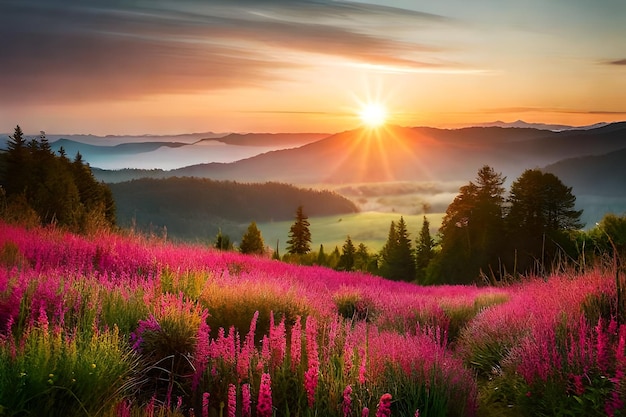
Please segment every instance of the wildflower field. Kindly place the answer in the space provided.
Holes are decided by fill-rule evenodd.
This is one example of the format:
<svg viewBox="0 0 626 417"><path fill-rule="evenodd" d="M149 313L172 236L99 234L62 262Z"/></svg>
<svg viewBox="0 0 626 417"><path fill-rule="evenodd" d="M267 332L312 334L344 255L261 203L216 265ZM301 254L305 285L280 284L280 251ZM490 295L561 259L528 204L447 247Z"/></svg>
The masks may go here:
<svg viewBox="0 0 626 417"><path fill-rule="evenodd" d="M569 416L622 415L626 396L626 325L620 324L614 271L593 270L524 281L504 287L444 286L422 287L357 273L343 273L324 268L299 266L197 246L175 245L143 238L103 232L87 238L52 229L29 229L0 223L0 416L11 416L393 416L556 415Z"/></svg>

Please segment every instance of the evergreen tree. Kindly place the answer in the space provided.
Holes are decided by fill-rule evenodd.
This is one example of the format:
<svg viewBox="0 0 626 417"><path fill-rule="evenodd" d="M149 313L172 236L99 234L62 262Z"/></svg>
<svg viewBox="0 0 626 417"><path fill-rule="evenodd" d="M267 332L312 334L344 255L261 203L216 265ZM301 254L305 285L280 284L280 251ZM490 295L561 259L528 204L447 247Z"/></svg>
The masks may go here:
<svg viewBox="0 0 626 417"><path fill-rule="evenodd" d="M276 247L272 255L272 259L275 260L281 260L281 257L279 251L279 240L277 240L276 245Z"/></svg>
<svg viewBox="0 0 626 417"><path fill-rule="evenodd" d="M243 235L241 243L239 248L241 253L248 254L254 254L261 255L265 253L265 245L260 231L254 221L249 225L245 234Z"/></svg>
<svg viewBox="0 0 626 417"><path fill-rule="evenodd" d="M509 255L516 252L517 258L508 262L514 262L516 270L524 271L540 263L541 272L544 272L559 250L566 249L570 242L564 232L581 229L580 217L583 211L574 210L576 198L572 193L572 188L566 186L553 174L543 172L537 169L528 169L511 186L510 196L508 200L510 205L506 218L507 230L509 237Z"/></svg>
<svg viewBox="0 0 626 417"><path fill-rule="evenodd" d="M436 275L428 279L441 283L469 283L476 280L479 276L481 271L485 273L497 273L500 255L504 237L504 226L503 211L505 190L503 186L505 178L488 166L483 166L478 172L476 183L471 182L460 188L460 192L449 206L444 217L439 233L441 238L441 251L438 256L436 267L431 271Z"/></svg>
<svg viewBox="0 0 626 417"><path fill-rule="evenodd" d="M383 277L394 280L399 280L412 281L415 277L415 261L411 242L405 220L402 216L396 225L392 220L387 241L381 252L382 264L380 269Z"/></svg>
<svg viewBox="0 0 626 417"><path fill-rule="evenodd" d="M310 252L311 238L311 234L309 228L310 224L306 215L304 214L303 207L300 205L297 209L295 222L290 228L287 252L290 254L304 255Z"/></svg>
<svg viewBox="0 0 626 417"><path fill-rule="evenodd" d="M416 275L418 282L424 283L428 266L434 256L434 248L435 244L430 233L430 223L425 215L423 218L423 224L416 242Z"/></svg>
<svg viewBox="0 0 626 417"><path fill-rule="evenodd" d="M391 221L387 240L380 253L380 261L381 259L380 272L381 276L386 277L390 277L392 273L391 266L394 262L394 258L397 251L397 245L396 226L394 221Z"/></svg>
<svg viewBox="0 0 626 417"><path fill-rule="evenodd" d="M367 248L364 243L359 243L355 255L355 270L364 271L364 272L368 271L373 272L370 271L371 267L370 262L371 262L369 253Z"/></svg>
<svg viewBox="0 0 626 417"><path fill-rule="evenodd" d="M327 266L327 261L328 263L327 256L324 251L324 247L323 244L320 244L320 247L317 255L317 259L316 264L322 266Z"/></svg>
<svg viewBox="0 0 626 417"><path fill-rule="evenodd" d="M234 249L233 243L231 241L229 236L222 233L221 229L219 229L214 245L216 249L225 251L229 251Z"/></svg>
<svg viewBox="0 0 626 417"><path fill-rule="evenodd" d="M336 268L343 271L353 271L355 266L355 261L356 249L349 235L346 240L342 248L342 252L340 256L339 262Z"/></svg>
<svg viewBox="0 0 626 417"><path fill-rule="evenodd" d="M17 125L12 136L10 136L7 144L6 163L6 167L2 184L6 192L7 196L24 193L29 182L28 172L30 163L29 153L24 135L19 125Z"/></svg>
<svg viewBox="0 0 626 417"><path fill-rule="evenodd" d="M108 186L95 181L88 166L81 159L72 164L67 158L63 150L58 156L53 152L43 130L38 138L33 138L27 143L19 126L17 126L14 135L10 137L6 158L6 168L0 179L0 184L4 184L7 194L7 201L20 201L14 207L26 205L35 212L40 222L46 224L53 223L68 227L77 232L96 230L102 227L109 227L115 225L115 207L112 194ZM83 198L83 190L93 195L88 199ZM82 178L86 175L90 181L86 185ZM96 227L89 228L86 224L91 224ZM78 175L81 170L83 175ZM29 215L29 220L34 217ZM15 218L19 216L9 215Z"/></svg>

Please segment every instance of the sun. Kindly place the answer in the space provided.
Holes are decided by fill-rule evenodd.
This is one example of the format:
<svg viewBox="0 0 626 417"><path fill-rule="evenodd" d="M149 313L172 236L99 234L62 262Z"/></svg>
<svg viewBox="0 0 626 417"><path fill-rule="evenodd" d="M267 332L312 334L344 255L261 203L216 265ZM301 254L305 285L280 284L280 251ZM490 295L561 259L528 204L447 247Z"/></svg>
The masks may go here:
<svg viewBox="0 0 626 417"><path fill-rule="evenodd" d="M376 128L384 125L387 119L387 113L386 109L382 104L378 103L368 103L363 106L359 112L359 116L363 123L367 126L371 128Z"/></svg>

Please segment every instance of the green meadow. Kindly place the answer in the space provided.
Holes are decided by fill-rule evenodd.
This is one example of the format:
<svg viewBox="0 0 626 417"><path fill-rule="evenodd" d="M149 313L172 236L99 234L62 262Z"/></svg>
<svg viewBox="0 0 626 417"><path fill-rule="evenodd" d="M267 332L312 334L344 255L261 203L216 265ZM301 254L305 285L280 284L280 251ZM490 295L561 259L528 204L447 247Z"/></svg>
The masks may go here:
<svg viewBox="0 0 626 417"><path fill-rule="evenodd" d="M333 250L335 246L341 247L349 234L355 244L364 243L370 251L379 251L387 239L391 221L398 221L402 215L414 240L422 226L424 214L414 215L405 215L398 213L368 212L361 213L309 218L312 241L312 249L317 250L320 244L324 245L325 251L329 252ZM267 245L274 249L278 246L281 254L285 252L289 230L294 221L281 221L279 222L270 222L258 223L258 226ZM445 213L435 213L425 215L430 223L432 236L434 236L438 229Z"/></svg>

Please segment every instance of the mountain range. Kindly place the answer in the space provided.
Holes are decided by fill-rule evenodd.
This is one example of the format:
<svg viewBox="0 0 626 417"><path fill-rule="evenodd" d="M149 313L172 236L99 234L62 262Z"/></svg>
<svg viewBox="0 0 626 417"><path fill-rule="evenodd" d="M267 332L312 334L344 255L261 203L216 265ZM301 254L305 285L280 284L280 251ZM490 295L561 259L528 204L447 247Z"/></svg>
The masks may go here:
<svg viewBox="0 0 626 417"><path fill-rule="evenodd" d="M585 129L554 130L533 128L491 127L473 127L457 129L446 129L390 126L377 129L355 129L328 136L304 145L288 149L274 150L230 163L204 163L171 170L130 170L110 171L94 169L96 177L107 182L117 182L144 177L160 178L188 176L245 182L277 181L301 185L321 186L350 191L349 197L356 200L364 210L368 208L404 212L430 209L443 212L461 185L473 179L482 165L489 165L507 177L507 184L513 181L526 169L539 168L555 173L579 198L579 207L584 209L583 222L593 225L607 211L621 213L626 212L626 136L626 122L618 122ZM446 184L432 188L444 192L408 193L405 188L392 185L399 183ZM377 188L378 194L358 195L359 187L345 187L349 184L373 184L387 184Z"/></svg>
<svg viewBox="0 0 626 417"><path fill-rule="evenodd" d="M576 127L561 125L534 124L519 121L511 123L494 122L478 126L453 129L389 126L377 129L355 129L331 135L323 133L291 134L267 134L263 133L235 134L203 133L171 136L99 137L83 135L57 137L48 135L53 150L64 148L71 158L76 151L81 153L98 179L112 183L147 177L158 178L190 176L244 182L274 181L301 185L330 187L339 191L348 190L350 198L357 200L362 208L418 211L425 207L440 211L445 209L461 185L475 178L477 170L485 164L506 175L508 185L527 168L540 168L556 174L566 185L571 186L587 216L583 221L594 222L606 211L626 213L626 122ZM396 186L399 183L420 183L419 187ZM128 169L101 169L107 164ZM381 184L366 189L357 184Z"/></svg>
<svg viewBox="0 0 626 417"><path fill-rule="evenodd" d="M626 121L586 130L551 131L528 128L477 127L457 129L413 128L394 126L378 129L359 129L342 132L295 148L276 150L229 163L213 163L197 164L173 170L132 170L110 171L94 170L97 177L108 182L116 182L145 176L152 177L188 176L241 181L280 181L301 184L332 184L407 181L460 181L472 179L480 166L488 164L512 179L528 168L539 168L549 166L565 159L602 155L626 149Z"/></svg>

